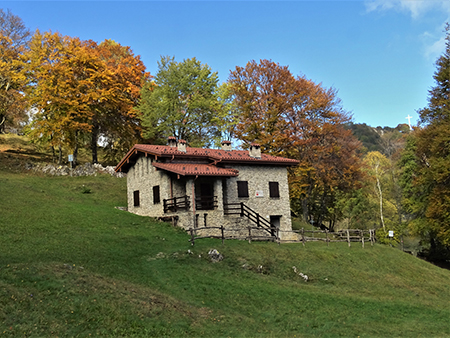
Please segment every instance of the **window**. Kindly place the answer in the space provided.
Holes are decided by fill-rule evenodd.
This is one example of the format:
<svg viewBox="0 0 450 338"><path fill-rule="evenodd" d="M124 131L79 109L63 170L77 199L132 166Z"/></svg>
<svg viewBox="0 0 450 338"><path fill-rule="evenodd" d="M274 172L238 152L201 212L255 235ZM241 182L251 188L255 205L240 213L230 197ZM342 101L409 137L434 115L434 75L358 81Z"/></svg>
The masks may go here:
<svg viewBox="0 0 450 338"><path fill-rule="evenodd" d="M153 186L153 204L159 204L160 202L160 187L158 186Z"/></svg>
<svg viewBox="0 0 450 338"><path fill-rule="evenodd" d="M280 197L279 192L279 183L277 182L269 182L269 194L271 198L278 198Z"/></svg>
<svg viewBox="0 0 450 338"><path fill-rule="evenodd" d="M238 195L238 197L249 197L248 188L248 182L246 181L237 181Z"/></svg>
<svg viewBox="0 0 450 338"><path fill-rule="evenodd" d="M140 206L140 194L139 190L137 190L133 192L133 198L134 206L136 207Z"/></svg>

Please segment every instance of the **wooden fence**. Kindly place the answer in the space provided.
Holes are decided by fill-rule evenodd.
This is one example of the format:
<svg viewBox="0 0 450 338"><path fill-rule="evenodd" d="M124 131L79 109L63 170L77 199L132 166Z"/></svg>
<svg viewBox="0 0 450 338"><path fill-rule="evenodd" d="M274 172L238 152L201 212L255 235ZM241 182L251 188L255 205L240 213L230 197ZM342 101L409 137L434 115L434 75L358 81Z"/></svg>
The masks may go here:
<svg viewBox="0 0 450 338"><path fill-rule="evenodd" d="M375 236L375 230L346 229L334 232L330 232L327 230L306 230L303 228L300 230L296 230L283 233L295 234L298 238L297 240L284 240L283 243L302 243L304 246L306 242L317 241L323 241L327 243L327 247L332 242L347 242L349 247L351 246L351 242L360 242L363 248L368 241L373 246L376 239ZM191 238L189 240L193 246L196 240L206 238L214 238L221 239L223 244L225 240L230 239L248 240L250 244L253 241L273 241L281 244L280 235L282 231L275 227L270 228L274 236L261 236L261 227L247 227L248 234L244 236L241 235L243 229L228 229L221 226L219 227L210 227L190 228L189 230ZM198 231L206 232L207 232L220 230L220 234L214 235L208 234L197 236ZM239 232L238 236L225 236L225 232Z"/></svg>
<svg viewBox="0 0 450 338"><path fill-rule="evenodd" d="M375 236L375 230L371 229L370 230L350 229L341 230L334 232L330 232L327 230L305 230L303 227L301 230L297 230L292 232L299 234L300 240L304 246L307 241L325 241L328 246L330 242L347 242L349 247L351 246L351 242L361 242L363 249L366 242L370 242L372 247L376 239ZM315 236L316 233L319 236Z"/></svg>

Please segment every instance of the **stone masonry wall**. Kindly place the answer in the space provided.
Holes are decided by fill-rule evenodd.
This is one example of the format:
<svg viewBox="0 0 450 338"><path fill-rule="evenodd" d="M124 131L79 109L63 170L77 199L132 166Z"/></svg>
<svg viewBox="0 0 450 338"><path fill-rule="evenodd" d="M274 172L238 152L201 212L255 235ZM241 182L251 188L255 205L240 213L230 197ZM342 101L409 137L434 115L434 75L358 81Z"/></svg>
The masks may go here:
<svg viewBox="0 0 450 338"><path fill-rule="evenodd" d="M239 171L239 176L231 178L227 181L227 189L229 201L243 202L270 222L270 216L280 216L280 227L282 239L292 230L292 226L290 212L290 208L289 191L286 167L268 166L232 166ZM237 181L248 181L249 198L239 198L237 192ZM279 198L271 198L269 192L269 182L278 182L279 186ZM259 198L255 195L259 191Z"/></svg>
<svg viewBox="0 0 450 338"><path fill-rule="evenodd" d="M133 213L144 216L158 217L164 214L163 207L163 199L170 195L170 183L169 176L165 174L165 172L158 170L151 165L153 158L141 156L133 167L131 167L127 175L127 186L128 210ZM160 188L160 203L157 204L153 204L153 186L159 186ZM140 205L136 207L134 205L134 191L139 190L140 201Z"/></svg>

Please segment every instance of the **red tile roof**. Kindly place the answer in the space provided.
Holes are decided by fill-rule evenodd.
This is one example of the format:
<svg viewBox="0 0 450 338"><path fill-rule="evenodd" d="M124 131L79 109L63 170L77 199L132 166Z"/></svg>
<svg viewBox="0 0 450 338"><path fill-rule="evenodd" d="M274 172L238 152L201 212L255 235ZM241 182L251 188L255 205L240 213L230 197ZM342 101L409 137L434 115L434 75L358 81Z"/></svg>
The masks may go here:
<svg viewBox="0 0 450 338"><path fill-rule="evenodd" d="M181 175L186 176L192 176L196 175L201 176L225 176L229 177L234 176L238 176L238 170L229 168L222 168L207 164L177 163L167 163L153 162L152 165L157 168L161 169Z"/></svg>
<svg viewBox="0 0 450 338"><path fill-rule="evenodd" d="M299 161L291 159L264 154L261 154L260 158L251 157L248 150L228 150L186 147L186 152L178 151L177 147L166 146L161 145L135 144L119 163L116 167L115 171L123 171L127 172L133 161L133 158L139 154L152 155L157 157L174 158L181 160L197 159L198 160L202 159L217 163L218 162L230 164L243 164L266 165L275 165L290 166L297 165Z"/></svg>

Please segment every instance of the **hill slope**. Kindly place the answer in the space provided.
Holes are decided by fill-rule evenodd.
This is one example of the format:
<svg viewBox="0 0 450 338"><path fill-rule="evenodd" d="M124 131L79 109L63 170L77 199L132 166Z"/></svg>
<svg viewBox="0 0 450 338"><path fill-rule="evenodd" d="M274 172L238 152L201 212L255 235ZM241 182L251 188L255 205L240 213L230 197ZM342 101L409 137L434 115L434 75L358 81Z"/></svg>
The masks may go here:
<svg viewBox="0 0 450 338"><path fill-rule="evenodd" d="M39 177L0 169L0 334L7 336L78 336L193 337L334 337L338 336L383 337L443 337L449 333L450 272L439 268L392 248L380 245L362 247L356 244L350 248L344 243L309 243L304 247L300 244L249 243L242 241L232 241L200 240L192 247L183 231L145 217L141 217L113 208L125 205L126 180L106 176L90 177ZM223 254L225 260L213 264L206 253L214 247ZM293 266L310 277L308 282L293 272Z"/></svg>

